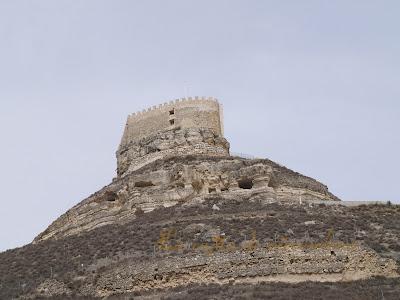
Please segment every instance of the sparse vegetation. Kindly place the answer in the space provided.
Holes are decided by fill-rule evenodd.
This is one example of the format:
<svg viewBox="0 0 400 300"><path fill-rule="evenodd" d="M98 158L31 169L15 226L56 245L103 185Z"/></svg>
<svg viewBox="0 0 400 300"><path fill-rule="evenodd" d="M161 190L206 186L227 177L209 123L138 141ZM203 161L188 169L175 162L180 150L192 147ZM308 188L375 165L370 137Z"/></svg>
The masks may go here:
<svg viewBox="0 0 400 300"><path fill-rule="evenodd" d="M375 278L370 280L334 283L324 283L308 282L295 284L281 283L261 283L256 285L246 284L227 284L222 286L217 284L203 285L191 285L185 288L179 287L165 293L164 291L158 291L158 295L164 295L161 299L167 300L214 299L275 299L279 300L302 299L329 299L333 300L340 299L361 299L366 300L387 299L397 299L400 292L399 281L395 279ZM110 299L122 299L117 296ZM143 296L147 296L145 292Z"/></svg>
<svg viewBox="0 0 400 300"><path fill-rule="evenodd" d="M174 228L174 233L168 237L172 245L207 242L214 243L216 234L210 236L210 232L224 233L224 243L238 243L255 238L261 247L278 241L323 242L328 239L347 243L355 241L360 242L374 249L383 256L394 258L400 263L400 206L381 205L352 207L294 205L281 203L263 204L258 201L221 200L217 194L204 203L190 206L177 206L157 209L149 213L136 213L137 219L125 225L107 225L86 233L57 240L49 240L0 253L0 299L13 299L24 293L35 290L40 283L47 279L52 278L64 283L75 293L83 282L95 282L98 274L106 271L123 258L128 256L131 261L157 259L158 255L163 255L156 246L162 230ZM235 291L244 298L251 297L267 297L271 292L269 286L260 286L253 291L247 286L224 289L218 286L205 287L199 286L187 291L188 298L199 299L201 293L217 294L227 298ZM336 296L336 288L345 289L353 284L327 284L317 285L311 284L315 300L329 292ZM384 299L390 299L390 286L394 281L380 281L386 290ZM366 289L364 299L377 299L372 297L376 291L376 289ZM293 295L300 293L308 284L293 286ZM287 299L292 297L290 285L286 285ZM168 255L178 255L183 249L172 251ZM211 210L214 204L218 205L219 211ZM362 286L365 283L353 283ZM192 224L203 224L196 227ZM397 281L397 290L400 285Z"/></svg>

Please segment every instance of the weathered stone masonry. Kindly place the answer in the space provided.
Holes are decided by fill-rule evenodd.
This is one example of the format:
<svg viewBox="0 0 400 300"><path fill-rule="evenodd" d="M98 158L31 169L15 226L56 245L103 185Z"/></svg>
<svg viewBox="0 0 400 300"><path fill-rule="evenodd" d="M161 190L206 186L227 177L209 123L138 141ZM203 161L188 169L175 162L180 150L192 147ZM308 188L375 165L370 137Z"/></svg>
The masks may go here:
<svg viewBox="0 0 400 300"><path fill-rule="evenodd" d="M118 169L117 171L119 176L123 176L130 172L138 169L151 162L156 160L178 155L197 154L204 154L214 156L224 156L229 155L229 143L224 139L223 133L222 107L215 98L197 97L193 98L189 98L172 101L129 116L126 125L122 139L117 154Z"/></svg>

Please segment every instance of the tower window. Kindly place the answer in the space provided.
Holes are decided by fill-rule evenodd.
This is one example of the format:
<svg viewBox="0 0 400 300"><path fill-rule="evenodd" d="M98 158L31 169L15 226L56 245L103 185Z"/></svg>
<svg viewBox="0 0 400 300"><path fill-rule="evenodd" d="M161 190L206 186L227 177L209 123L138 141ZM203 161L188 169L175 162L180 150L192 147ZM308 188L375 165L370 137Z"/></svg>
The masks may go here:
<svg viewBox="0 0 400 300"><path fill-rule="evenodd" d="M175 114L175 110L173 109L169 111L169 115L174 115Z"/></svg>
<svg viewBox="0 0 400 300"><path fill-rule="evenodd" d="M169 120L170 125L174 125L175 124L175 120L174 119L170 119L172 120Z"/></svg>

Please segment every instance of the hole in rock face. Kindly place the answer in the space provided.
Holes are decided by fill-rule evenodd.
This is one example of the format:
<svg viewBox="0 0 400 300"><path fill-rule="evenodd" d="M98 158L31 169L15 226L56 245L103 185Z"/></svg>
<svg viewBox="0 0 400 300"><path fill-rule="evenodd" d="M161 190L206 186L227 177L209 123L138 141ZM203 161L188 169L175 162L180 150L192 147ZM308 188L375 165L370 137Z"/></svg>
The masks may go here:
<svg viewBox="0 0 400 300"><path fill-rule="evenodd" d="M252 189L253 187L253 181L250 179L243 179L238 181L239 188L244 189Z"/></svg>
<svg viewBox="0 0 400 300"><path fill-rule="evenodd" d="M182 182L176 182L176 187L180 188L184 188L185 186L186 185Z"/></svg>
<svg viewBox="0 0 400 300"><path fill-rule="evenodd" d="M175 124L175 120L174 119L170 119L172 120L169 120L170 125L174 125Z"/></svg>
<svg viewBox="0 0 400 300"><path fill-rule="evenodd" d="M336 256L336 254L332 249L331 254L331 255Z"/></svg>
<svg viewBox="0 0 400 300"><path fill-rule="evenodd" d="M117 197L117 194L116 193L111 191L107 191L106 193L105 191L104 198L105 200L111 202L112 202L116 201Z"/></svg>
<svg viewBox="0 0 400 300"><path fill-rule="evenodd" d="M215 193L216 192L216 188L210 188L208 189L209 193Z"/></svg>
<svg viewBox="0 0 400 300"><path fill-rule="evenodd" d="M150 187L155 185L150 181L137 181L139 182L135 182L134 186L137 187Z"/></svg>
<svg viewBox="0 0 400 300"><path fill-rule="evenodd" d="M169 111L169 115L174 115L175 113L175 109L173 109Z"/></svg>

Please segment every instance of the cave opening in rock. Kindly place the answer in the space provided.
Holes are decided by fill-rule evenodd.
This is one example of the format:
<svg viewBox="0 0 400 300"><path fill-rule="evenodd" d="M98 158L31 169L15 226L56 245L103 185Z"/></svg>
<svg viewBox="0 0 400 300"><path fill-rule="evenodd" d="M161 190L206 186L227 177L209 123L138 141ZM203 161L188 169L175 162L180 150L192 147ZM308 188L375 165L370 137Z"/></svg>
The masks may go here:
<svg viewBox="0 0 400 300"><path fill-rule="evenodd" d="M137 187L150 187L154 186L153 182L149 181L137 181L139 182L135 182L134 186Z"/></svg>
<svg viewBox="0 0 400 300"><path fill-rule="evenodd" d="M111 191L107 191L104 195L104 199L107 201L112 202L116 201L117 197L117 194L116 193Z"/></svg>
<svg viewBox="0 0 400 300"><path fill-rule="evenodd" d="M244 178L246 179L242 179L238 181L239 188L244 189L252 189L253 187L253 181L250 179Z"/></svg>

